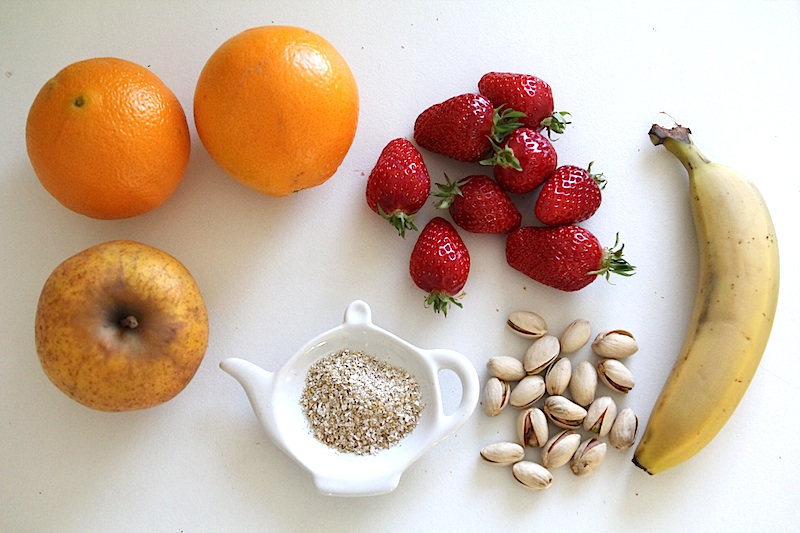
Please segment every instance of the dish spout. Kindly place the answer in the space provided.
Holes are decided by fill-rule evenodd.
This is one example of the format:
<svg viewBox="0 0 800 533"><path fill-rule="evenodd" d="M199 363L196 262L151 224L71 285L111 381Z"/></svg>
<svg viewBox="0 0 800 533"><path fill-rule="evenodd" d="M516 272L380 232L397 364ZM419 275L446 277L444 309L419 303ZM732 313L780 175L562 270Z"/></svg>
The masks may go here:
<svg viewBox="0 0 800 533"><path fill-rule="evenodd" d="M248 361L238 358L227 358L220 363L220 368L238 381L244 390L259 421L264 422L271 408L270 400L273 384L274 373L267 371Z"/></svg>

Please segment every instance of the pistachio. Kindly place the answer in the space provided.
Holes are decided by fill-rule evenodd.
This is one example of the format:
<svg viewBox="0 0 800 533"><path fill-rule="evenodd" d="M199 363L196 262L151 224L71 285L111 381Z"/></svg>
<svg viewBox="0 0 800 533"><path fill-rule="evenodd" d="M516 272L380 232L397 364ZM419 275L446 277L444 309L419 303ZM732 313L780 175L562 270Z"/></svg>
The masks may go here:
<svg viewBox="0 0 800 533"><path fill-rule="evenodd" d="M505 466L510 465L522 460L525 454L524 449L521 445L513 442L499 442L488 445L481 449L480 454L483 459L487 462L494 465Z"/></svg>
<svg viewBox="0 0 800 533"><path fill-rule="evenodd" d="M492 416L496 416L505 408L509 401L510 397L510 388L508 383L496 377L491 377L486 383L484 387L484 409L487 415Z"/></svg>
<svg viewBox="0 0 800 533"><path fill-rule="evenodd" d="M502 380L508 382L518 381L524 378L526 374L521 360L510 356L495 356L488 359L486 366L489 374Z"/></svg>
<svg viewBox="0 0 800 533"><path fill-rule="evenodd" d="M539 315L533 312L527 311L515 311L508 314L507 326L516 334L525 338L534 339L541 337L547 333L547 325L544 319Z"/></svg>
<svg viewBox="0 0 800 533"><path fill-rule="evenodd" d="M607 396L596 398L588 408L586 417L583 422L583 428L588 431L596 433L601 437L606 436L610 431L617 415L617 406L613 399Z"/></svg>
<svg viewBox="0 0 800 533"><path fill-rule="evenodd" d="M594 400L596 392L598 378L596 368L588 361L580 361L573 369L571 378L569 384L569 391L575 403L584 407L590 405Z"/></svg>
<svg viewBox="0 0 800 533"><path fill-rule="evenodd" d="M566 390L571 377L572 369L570 360L565 358L559 358L548 368L545 377L546 392L551 395L562 395Z"/></svg>
<svg viewBox="0 0 800 533"><path fill-rule="evenodd" d="M570 460L570 467L573 473L580 477L587 476L596 470L606 455L607 447L606 443L601 441L594 437L592 437L582 442Z"/></svg>
<svg viewBox="0 0 800 533"><path fill-rule="evenodd" d="M520 413L517 420L517 428L520 442L523 446L540 447L549 439L549 429L546 417L542 410L538 408L530 408Z"/></svg>
<svg viewBox="0 0 800 533"><path fill-rule="evenodd" d="M570 323L565 329L560 338L562 354L570 354L576 352L585 345L589 341L591 334L591 324L586 319L577 319Z"/></svg>
<svg viewBox="0 0 800 533"><path fill-rule="evenodd" d="M596 337L592 344L592 348L595 353L602 357L617 359L622 359L634 354L638 351L638 344L635 338L630 332L623 330L613 330L607 332L601 333Z"/></svg>
<svg viewBox="0 0 800 533"><path fill-rule="evenodd" d="M597 366L597 373L600 381L613 390L623 393L628 393L634 386L634 380L632 372L621 362L615 359L602 359Z"/></svg>
<svg viewBox="0 0 800 533"><path fill-rule="evenodd" d="M555 425L563 429L572 429L579 428L587 415L587 410L565 397L558 395L546 397L544 404L543 410L548 419Z"/></svg>
<svg viewBox="0 0 800 533"><path fill-rule="evenodd" d="M631 408L623 408L618 414L608 435L609 441L613 447L619 450L624 450L632 446L635 440L636 434L638 430L638 418Z"/></svg>
<svg viewBox="0 0 800 533"><path fill-rule="evenodd" d="M560 350L560 344L557 337L550 335L545 335L535 340L525 354L523 362L524 367L527 373L531 375L538 374L546 368L558 357Z"/></svg>
<svg viewBox="0 0 800 533"><path fill-rule="evenodd" d="M531 375L524 378L511 390L510 399L510 403L513 407L520 408L530 407L537 401L544 396L545 390L545 385L544 378L538 375Z"/></svg>
<svg viewBox="0 0 800 533"><path fill-rule="evenodd" d="M580 434L572 430L565 430L560 432L547 441L542 450L542 465L546 468L556 468L569 462L581 443L581 438Z"/></svg>
<svg viewBox="0 0 800 533"><path fill-rule="evenodd" d="M533 490L540 490L548 488L552 484L553 478L551 472L541 465L532 461L521 461L516 463L512 467L512 474L515 479L526 488Z"/></svg>

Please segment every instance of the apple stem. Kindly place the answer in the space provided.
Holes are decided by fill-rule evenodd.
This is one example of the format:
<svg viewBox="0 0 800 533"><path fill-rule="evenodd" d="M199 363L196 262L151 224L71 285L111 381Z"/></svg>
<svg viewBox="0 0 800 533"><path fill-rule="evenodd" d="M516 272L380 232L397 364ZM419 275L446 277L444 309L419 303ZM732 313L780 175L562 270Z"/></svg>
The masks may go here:
<svg viewBox="0 0 800 533"><path fill-rule="evenodd" d="M120 325L127 328L131 329L135 329L138 325L138 321L135 316L131 315L120 320Z"/></svg>

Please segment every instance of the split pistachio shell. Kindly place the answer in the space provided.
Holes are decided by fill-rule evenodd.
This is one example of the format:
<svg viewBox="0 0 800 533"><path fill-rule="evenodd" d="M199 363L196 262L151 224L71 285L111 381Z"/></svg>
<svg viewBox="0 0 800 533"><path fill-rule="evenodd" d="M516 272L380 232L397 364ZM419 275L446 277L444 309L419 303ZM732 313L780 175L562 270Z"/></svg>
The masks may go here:
<svg viewBox="0 0 800 533"><path fill-rule="evenodd" d="M610 432L617 415L617 406L613 399L607 396L603 396L594 400L587 410L587 414L583 422L583 428L588 431L596 433L601 437L605 436Z"/></svg>
<svg viewBox="0 0 800 533"><path fill-rule="evenodd" d="M544 378L538 375L531 375L524 378L511 390L510 399L510 404L516 408L526 408L531 406L537 401L543 397L545 393L545 383Z"/></svg>
<svg viewBox="0 0 800 533"><path fill-rule="evenodd" d="M543 410L548 419L555 425L563 429L575 429L580 427L584 420L587 414L587 410L565 397L557 395L547 397L544 402Z"/></svg>
<svg viewBox="0 0 800 533"><path fill-rule="evenodd" d="M579 477L584 477L594 472L599 466L605 457L607 450L607 444L594 437L592 437L582 442L570 460L570 467L573 473Z"/></svg>
<svg viewBox="0 0 800 533"><path fill-rule="evenodd" d="M542 450L542 465L546 468L556 468L568 463L580 445L581 441L580 434L572 430L563 430L548 440Z"/></svg>
<svg viewBox="0 0 800 533"><path fill-rule="evenodd" d="M552 474L548 469L541 465L532 461L522 461L515 463L512 467L512 475L518 482L527 488L533 490L542 490L547 488L552 484L553 478Z"/></svg>
<svg viewBox="0 0 800 533"><path fill-rule="evenodd" d="M539 315L533 312L527 311L515 311L508 314L507 326L516 334L525 338L532 339L539 338L547 333L547 325L544 319Z"/></svg>
<svg viewBox="0 0 800 533"><path fill-rule="evenodd" d="M480 453L482 458L487 462L494 465L504 466L511 465L523 459L525 454L524 449L521 445L513 442L500 442L488 445L481 449Z"/></svg>
<svg viewBox="0 0 800 533"><path fill-rule="evenodd" d="M525 371L531 375L537 374L541 372L551 364L558 356L560 352L560 344L557 337L550 335L545 335L535 340L527 351L524 358L523 363Z"/></svg>
<svg viewBox="0 0 800 533"><path fill-rule="evenodd" d="M542 410L538 408L529 408L520 413L517 420L517 427L519 439L523 446L536 447L542 447L549 438L549 429L546 417Z"/></svg>
<svg viewBox="0 0 800 533"><path fill-rule="evenodd" d="M594 401L597 387L598 378L596 368L588 361L582 361L574 366L569 384L569 391L575 403L584 407L588 406Z"/></svg>
<svg viewBox="0 0 800 533"><path fill-rule="evenodd" d="M635 440L638 429L638 418L631 408L623 408L618 414L608 436L610 442L613 447L619 450L625 450L631 447Z"/></svg>
<svg viewBox="0 0 800 533"><path fill-rule="evenodd" d="M585 345L587 344L591 336L591 324L586 319L577 319L570 323L565 329L560 338L561 346L561 352L565 354L570 354L576 352Z"/></svg>
<svg viewBox="0 0 800 533"><path fill-rule="evenodd" d="M571 377L572 369L570 360L565 358L559 358L548 368L545 377L546 392L551 395L561 395L566 391Z"/></svg>
<svg viewBox="0 0 800 533"><path fill-rule="evenodd" d="M486 383L484 387L484 410L488 416L497 416L507 405L510 399L510 388L508 383L495 377L491 377Z"/></svg>
<svg viewBox="0 0 800 533"><path fill-rule="evenodd" d="M502 380L508 382L518 381L524 378L526 374L521 360L510 356L494 356L489 359L486 364L489 374Z"/></svg>
<svg viewBox="0 0 800 533"><path fill-rule="evenodd" d="M635 338L630 332L623 330L613 330L607 332L601 333L596 337L592 344L592 348L595 353L602 357L617 359L622 359L634 354L638 351L638 344Z"/></svg>
<svg viewBox="0 0 800 533"><path fill-rule="evenodd" d="M635 385L632 372L621 362L615 359L602 359L597 366L597 373L600 381L612 390L623 393L628 393Z"/></svg>

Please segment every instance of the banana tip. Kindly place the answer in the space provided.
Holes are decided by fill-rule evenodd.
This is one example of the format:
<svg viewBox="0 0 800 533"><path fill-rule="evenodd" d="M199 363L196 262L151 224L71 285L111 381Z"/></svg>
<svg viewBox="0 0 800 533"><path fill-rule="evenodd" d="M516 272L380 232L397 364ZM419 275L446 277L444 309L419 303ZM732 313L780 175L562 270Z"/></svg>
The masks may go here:
<svg viewBox="0 0 800 533"><path fill-rule="evenodd" d="M637 460L638 459L634 456L632 460L633 464L644 471L649 475L653 475L653 473L651 472Z"/></svg>

